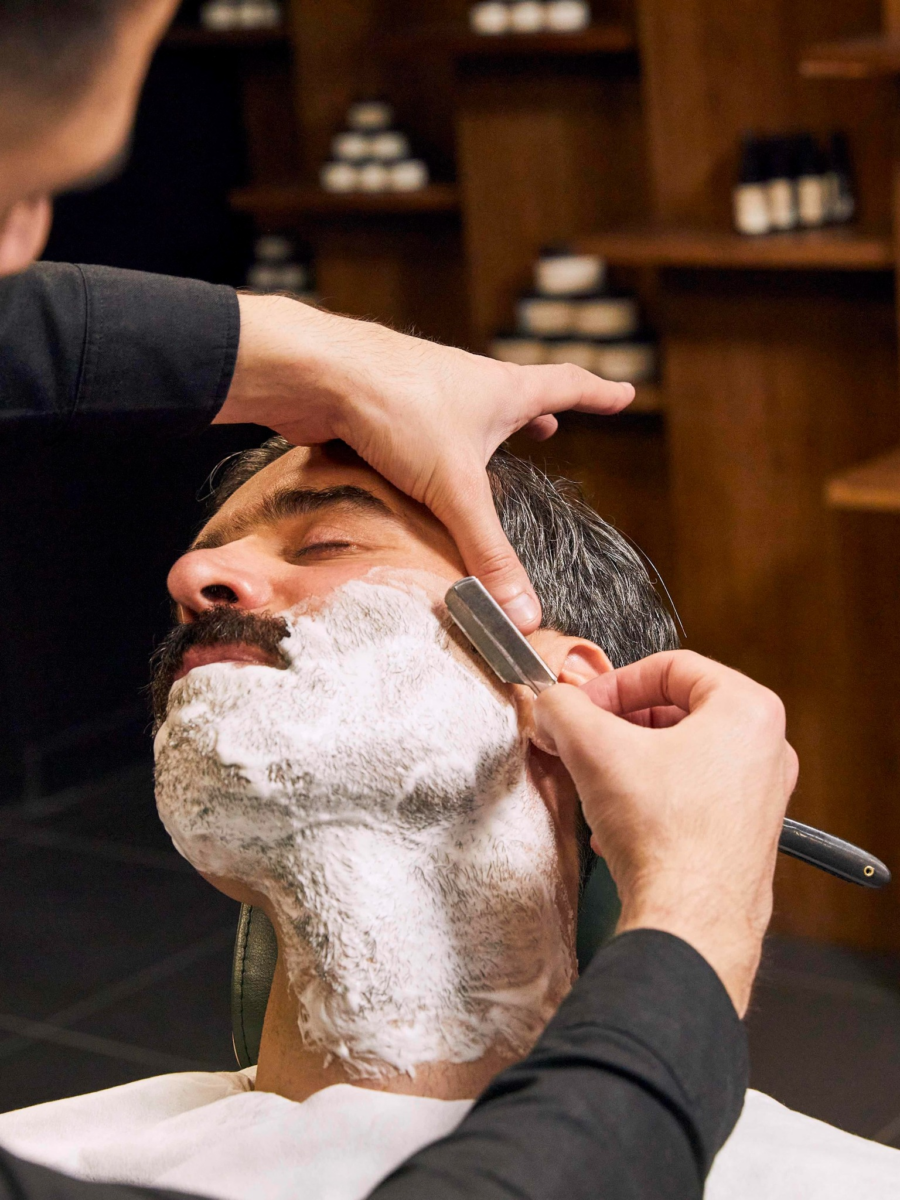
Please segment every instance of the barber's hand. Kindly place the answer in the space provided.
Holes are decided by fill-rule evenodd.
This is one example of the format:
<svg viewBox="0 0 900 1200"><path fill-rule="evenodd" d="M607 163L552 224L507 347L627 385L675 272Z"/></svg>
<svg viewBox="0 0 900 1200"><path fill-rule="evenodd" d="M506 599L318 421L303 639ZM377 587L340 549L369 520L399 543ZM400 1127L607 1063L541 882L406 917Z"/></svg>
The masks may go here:
<svg viewBox="0 0 900 1200"><path fill-rule="evenodd" d="M516 625L527 633L540 626L540 607L529 580L500 527L485 470L486 461L506 438L523 427L539 439L550 437L558 425L552 413L573 409L591 413L617 413L634 398L632 385L608 382L572 365L518 367L391 331L383 326L326 313L284 297L240 295L241 341L234 380L216 423L252 422L272 428L296 444L313 444L339 437L353 447L369 464L401 490L428 506L454 537L469 572L478 576Z"/></svg>
<svg viewBox="0 0 900 1200"><path fill-rule="evenodd" d="M597 678L580 688L560 684L544 692L534 705L537 744L560 755L578 788L595 849L606 859L624 905L618 931L642 927L665 930L683 938L705 956L721 978L741 1016L745 1012L772 908L772 880L783 817L797 778L797 756L786 741L784 708L775 694L733 670L684 650L661 653Z"/></svg>

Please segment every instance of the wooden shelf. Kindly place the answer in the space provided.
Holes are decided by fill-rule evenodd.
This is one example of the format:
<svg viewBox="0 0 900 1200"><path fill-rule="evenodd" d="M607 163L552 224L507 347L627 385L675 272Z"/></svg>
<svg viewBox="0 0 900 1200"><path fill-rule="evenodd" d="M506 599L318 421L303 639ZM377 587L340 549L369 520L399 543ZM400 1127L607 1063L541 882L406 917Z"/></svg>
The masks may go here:
<svg viewBox="0 0 900 1200"><path fill-rule="evenodd" d="M267 46L286 45L289 40L286 30L282 27L254 29L237 29L220 31L185 25L176 25L170 28L164 39L164 44L169 46L235 49Z"/></svg>
<svg viewBox="0 0 900 1200"><path fill-rule="evenodd" d="M625 411L625 413L662 413L665 409L664 394L659 384L647 383L636 385L636 393L635 398Z"/></svg>
<svg viewBox="0 0 900 1200"><path fill-rule="evenodd" d="M852 226L841 226L827 229L749 237L727 230L658 227L646 226L589 235L578 239L579 248L620 264L684 267L858 270L877 270L894 268L894 251L891 236L887 231L862 229Z"/></svg>
<svg viewBox="0 0 900 1200"><path fill-rule="evenodd" d="M450 214L458 211L459 199L456 186L448 184L433 184L419 191L371 193L330 193L313 186L284 184L280 185L258 185L240 189L231 194L231 203L236 210L262 217L335 216L363 217L376 215L431 214Z"/></svg>
<svg viewBox="0 0 900 1200"><path fill-rule="evenodd" d="M886 512L900 512L900 449L895 449L868 462L843 472L831 478L826 484L826 499L829 506L834 508Z"/></svg>
<svg viewBox="0 0 900 1200"><path fill-rule="evenodd" d="M388 54L420 53L430 50L448 53L456 57L552 55L576 56L631 53L637 51L637 37L628 25L615 23L594 25L577 33L552 33L481 35L461 27L427 26L387 35L379 45Z"/></svg>
<svg viewBox="0 0 900 1200"><path fill-rule="evenodd" d="M805 52L800 64L801 75L813 78L847 79L859 79L883 77L900 73L900 37L881 34L830 43L823 43L815 45Z"/></svg>

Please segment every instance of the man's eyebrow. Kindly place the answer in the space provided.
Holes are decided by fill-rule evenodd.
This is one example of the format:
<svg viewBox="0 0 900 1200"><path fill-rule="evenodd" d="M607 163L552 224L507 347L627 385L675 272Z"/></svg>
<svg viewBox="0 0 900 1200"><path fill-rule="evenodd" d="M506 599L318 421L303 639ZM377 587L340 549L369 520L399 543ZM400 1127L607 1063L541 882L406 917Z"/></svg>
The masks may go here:
<svg viewBox="0 0 900 1200"><path fill-rule="evenodd" d="M384 501L366 489L350 485L340 485L322 489L300 488L282 488L265 497L247 510L226 521L216 530L200 534L190 546L190 550L213 549L244 536L254 528L291 517L317 512L329 507L348 506L394 520L400 519Z"/></svg>

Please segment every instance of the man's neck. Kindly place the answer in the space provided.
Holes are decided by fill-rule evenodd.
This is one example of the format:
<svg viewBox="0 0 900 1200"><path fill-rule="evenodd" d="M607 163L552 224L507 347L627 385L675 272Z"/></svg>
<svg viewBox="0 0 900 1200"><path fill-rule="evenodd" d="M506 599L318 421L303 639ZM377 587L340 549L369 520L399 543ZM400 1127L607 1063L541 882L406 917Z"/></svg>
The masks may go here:
<svg viewBox="0 0 900 1200"><path fill-rule="evenodd" d="M384 1075L378 1078L359 1078L350 1073L342 1062L334 1058L326 1065L322 1051L312 1051L304 1045L297 1021L296 1001L291 993L281 957L279 957L266 1013L256 1078L256 1090L274 1093L295 1101L303 1101L318 1091L336 1084L348 1084L379 1091L449 1100L471 1099L480 1094L495 1075L514 1059L492 1050L475 1063L427 1063L416 1067L414 1075L397 1072L386 1064Z"/></svg>

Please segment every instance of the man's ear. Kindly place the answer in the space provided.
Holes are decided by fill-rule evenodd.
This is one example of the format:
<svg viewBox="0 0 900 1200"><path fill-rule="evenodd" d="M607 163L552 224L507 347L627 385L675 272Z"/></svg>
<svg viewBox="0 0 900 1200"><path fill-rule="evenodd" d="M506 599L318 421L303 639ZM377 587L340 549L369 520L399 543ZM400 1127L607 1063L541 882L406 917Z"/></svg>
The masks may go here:
<svg viewBox="0 0 900 1200"><path fill-rule="evenodd" d="M560 682L580 686L598 676L613 670L612 664L603 650L595 644L585 639L565 636L551 630L538 630L530 639L535 649L544 659L557 676Z"/></svg>

